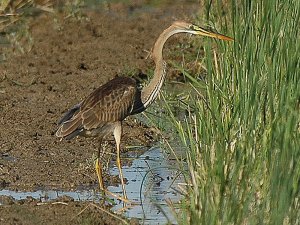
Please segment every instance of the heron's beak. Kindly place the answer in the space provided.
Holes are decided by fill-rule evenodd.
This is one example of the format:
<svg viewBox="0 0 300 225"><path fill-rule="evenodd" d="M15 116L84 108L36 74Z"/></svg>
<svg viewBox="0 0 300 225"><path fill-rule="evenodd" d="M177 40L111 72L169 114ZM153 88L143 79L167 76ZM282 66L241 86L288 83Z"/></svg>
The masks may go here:
<svg viewBox="0 0 300 225"><path fill-rule="evenodd" d="M197 35L199 35L211 37L223 40L229 41L233 41L234 39L230 37L217 33L216 33L209 31L206 30L197 26L194 26L193 29L193 33Z"/></svg>

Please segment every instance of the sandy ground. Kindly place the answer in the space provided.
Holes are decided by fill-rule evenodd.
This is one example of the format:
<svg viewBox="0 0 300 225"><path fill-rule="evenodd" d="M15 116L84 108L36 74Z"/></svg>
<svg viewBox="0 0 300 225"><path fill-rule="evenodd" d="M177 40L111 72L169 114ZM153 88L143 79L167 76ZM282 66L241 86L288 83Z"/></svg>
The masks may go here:
<svg viewBox="0 0 300 225"><path fill-rule="evenodd" d="M97 181L93 165L93 160L98 144L96 139L89 139L79 138L69 141L60 141L54 134L57 127L56 123L64 112L70 107L80 101L93 90L117 75L133 75L138 78L147 79L148 72L153 68L153 64L148 54L160 32L174 21L178 19L187 20L191 19L192 13L197 11L197 5L181 1L168 7L145 7L143 0L139 4L127 5L118 3L108 8L85 12L80 20L71 17L66 19L64 15L44 13L30 22L30 29L34 42L32 50L27 54L11 57L0 65L0 124L1 128L0 139L0 189L6 189L27 191L42 188L65 190L75 190L78 186L93 187L97 186ZM36 200L30 199L19 201L4 197L0 209L0 224L117 224L121 222L93 206L87 207L84 213L79 213L90 203L84 202L75 202L69 199L56 200L64 203L54 204L50 202L43 204ZM126 146L133 145L150 146L156 139L156 134L153 130L132 117L124 121L124 133L122 141L122 149L126 152ZM105 184L119 183L118 177L111 177L105 176ZM113 142L108 144L107 149L112 152L115 146ZM173 45L172 39L168 45ZM166 57L170 50L166 50Z"/></svg>

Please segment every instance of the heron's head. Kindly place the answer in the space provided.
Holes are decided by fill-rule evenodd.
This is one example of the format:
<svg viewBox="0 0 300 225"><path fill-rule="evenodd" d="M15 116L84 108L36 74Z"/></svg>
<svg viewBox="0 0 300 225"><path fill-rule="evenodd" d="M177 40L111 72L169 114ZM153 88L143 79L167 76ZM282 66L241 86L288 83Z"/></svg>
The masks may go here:
<svg viewBox="0 0 300 225"><path fill-rule="evenodd" d="M220 34L215 32L209 31L196 25L189 23L181 21L177 21L173 23L173 25L178 31L183 32L199 35L211 37L223 40L233 41L234 39L230 37Z"/></svg>

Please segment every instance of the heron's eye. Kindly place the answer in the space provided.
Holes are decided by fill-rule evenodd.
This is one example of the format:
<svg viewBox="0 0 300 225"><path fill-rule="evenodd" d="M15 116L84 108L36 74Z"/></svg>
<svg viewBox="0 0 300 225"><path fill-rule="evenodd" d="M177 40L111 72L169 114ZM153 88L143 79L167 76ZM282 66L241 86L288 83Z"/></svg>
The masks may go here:
<svg viewBox="0 0 300 225"><path fill-rule="evenodd" d="M189 28L189 29L194 30L195 30L194 27L194 25L190 25Z"/></svg>
<svg viewBox="0 0 300 225"><path fill-rule="evenodd" d="M200 29L199 27L195 25L191 25L190 28L191 29L197 31L201 30Z"/></svg>
<svg viewBox="0 0 300 225"><path fill-rule="evenodd" d="M202 29L201 28L197 26L194 26L194 29L198 31Z"/></svg>

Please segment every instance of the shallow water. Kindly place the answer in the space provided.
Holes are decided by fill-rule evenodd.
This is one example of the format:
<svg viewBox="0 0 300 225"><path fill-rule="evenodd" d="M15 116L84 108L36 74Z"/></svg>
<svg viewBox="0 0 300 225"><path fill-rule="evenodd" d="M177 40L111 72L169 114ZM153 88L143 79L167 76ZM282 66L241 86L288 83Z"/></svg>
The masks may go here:
<svg viewBox="0 0 300 225"><path fill-rule="evenodd" d="M129 199L143 204L137 205L127 211L124 215L130 218L132 217L144 219L145 224L154 224L170 222L174 224L176 222L172 212L166 201L166 200L170 200L174 203L176 203L180 200L181 196L178 192L178 183L183 182L183 178L179 171L174 169L176 164L175 160L166 159L167 157L165 153L159 148L153 148L140 156L138 160L134 160L132 166L123 168L124 177L128 178L128 183L126 187L127 194ZM122 194L121 186L117 187L109 187L110 192ZM118 168L111 168L111 174L118 174ZM113 211L122 208L122 203L113 207Z"/></svg>
<svg viewBox="0 0 300 225"><path fill-rule="evenodd" d="M175 225L176 221L172 211L167 203L169 199L172 203L176 203L180 200L181 196L178 191L178 183L183 182L183 178L179 171L174 169L176 164L174 160L169 159L168 155L159 148L154 147L147 151L136 159L133 160L131 166L127 166L123 167L123 171L124 177L128 180L126 187L128 198L135 203L132 207L125 211L124 215L129 218L139 218L143 220L144 224L163 224L169 222ZM71 197L76 201L93 201L98 202L101 198L101 194L96 190L85 188L81 188L76 191L39 190L32 192L19 192L8 190L1 190L0 195L5 196L10 196L17 200L25 199L28 196L41 200L43 202L57 199L58 197L67 196ZM109 186L108 190L121 196L122 194L122 190L121 186ZM117 200L115 205L111 210L116 211L122 209L123 203ZM117 167L112 167L109 172L113 175L118 175L118 171Z"/></svg>

